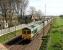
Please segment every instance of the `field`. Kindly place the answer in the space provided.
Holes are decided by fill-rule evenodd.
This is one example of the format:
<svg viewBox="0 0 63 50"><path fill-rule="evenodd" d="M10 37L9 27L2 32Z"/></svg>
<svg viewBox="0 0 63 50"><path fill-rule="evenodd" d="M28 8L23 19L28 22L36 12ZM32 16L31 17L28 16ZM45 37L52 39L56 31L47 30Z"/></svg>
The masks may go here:
<svg viewBox="0 0 63 50"><path fill-rule="evenodd" d="M63 19L59 17L56 17L53 23L53 26L51 27L53 27L50 33L48 34L50 34L50 38L48 42L47 49L50 50L63 50Z"/></svg>
<svg viewBox="0 0 63 50"><path fill-rule="evenodd" d="M17 30L17 31L6 34L0 37L0 43L4 44L5 43L9 41L10 40L11 40L17 36L21 35L21 30Z"/></svg>

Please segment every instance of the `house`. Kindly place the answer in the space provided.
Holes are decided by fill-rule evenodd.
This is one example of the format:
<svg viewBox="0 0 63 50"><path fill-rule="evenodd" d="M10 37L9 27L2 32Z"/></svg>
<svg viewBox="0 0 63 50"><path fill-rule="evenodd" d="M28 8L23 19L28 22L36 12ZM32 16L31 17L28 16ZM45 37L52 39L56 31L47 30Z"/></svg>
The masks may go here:
<svg viewBox="0 0 63 50"><path fill-rule="evenodd" d="M4 21L4 17L0 15L0 29L7 28L8 26L8 22L7 24L5 19Z"/></svg>
<svg viewBox="0 0 63 50"><path fill-rule="evenodd" d="M11 13L8 9L6 18L7 20L8 26L10 27L18 25L18 18L17 13L13 10L11 10Z"/></svg>
<svg viewBox="0 0 63 50"><path fill-rule="evenodd" d="M22 17L22 21L23 19L22 23L28 23L36 21L40 20L39 19L39 17L32 15L26 15Z"/></svg>

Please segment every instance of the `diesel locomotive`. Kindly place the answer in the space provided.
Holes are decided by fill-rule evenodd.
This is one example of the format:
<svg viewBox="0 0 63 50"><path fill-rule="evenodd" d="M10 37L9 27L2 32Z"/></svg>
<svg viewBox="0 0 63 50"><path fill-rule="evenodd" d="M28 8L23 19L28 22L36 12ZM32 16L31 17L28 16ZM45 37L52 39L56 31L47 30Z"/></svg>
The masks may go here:
<svg viewBox="0 0 63 50"><path fill-rule="evenodd" d="M38 21L33 24L30 25L22 29L22 37L25 41L27 39L28 40L32 40L34 36L40 32L43 28L44 27L49 23L50 23L51 19L47 21L43 21L45 22L45 25L43 27L43 22L42 21Z"/></svg>

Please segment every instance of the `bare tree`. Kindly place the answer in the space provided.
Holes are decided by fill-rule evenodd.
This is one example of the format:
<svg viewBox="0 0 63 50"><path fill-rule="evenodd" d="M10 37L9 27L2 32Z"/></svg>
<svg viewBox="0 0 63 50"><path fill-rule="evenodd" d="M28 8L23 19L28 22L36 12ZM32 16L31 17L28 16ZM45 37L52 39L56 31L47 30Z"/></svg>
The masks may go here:
<svg viewBox="0 0 63 50"><path fill-rule="evenodd" d="M1 0L0 1L0 5L2 16L4 16L6 20L6 16L7 14L6 13L8 9L8 1L6 0L7 1Z"/></svg>
<svg viewBox="0 0 63 50"><path fill-rule="evenodd" d="M16 1L18 13L22 16L23 14L24 16L25 10L28 4L28 0L18 0Z"/></svg>
<svg viewBox="0 0 63 50"><path fill-rule="evenodd" d="M43 14L41 10L38 10L36 13L36 15L40 18L38 19L42 19L42 16Z"/></svg>
<svg viewBox="0 0 63 50"><path fill-rule="evenodd" d="M24 17L25 11L27 7L29 1L27 0L16 0L16 10L18 11L16 11L19 16L19 20L20 22L18 23L22 23L23 19L21 18Z"/></svg>
<svg viewBox="0 0 63 50"><path fill-rule="evenodd" d="M36 11L35 7L30 7L30 14L33 15L34 15Z"/></svg>
<svg viewBox="0 0 63 50"><path fill-rule="evenodd" d="M34 7L30 7L30 14L33 16L37 18L37 20L41 20L42 19L42 15L43 15L42 11L40 10L37 11Z"/></svg>
<svg viewBox="0 0 63 50"><path fill-rule="evenodd" d="M7 16L9 16L10 20L11 21L14 14L17 15L21 15L22 17L28 4L28 0L0 0L0 10L2 11L0 11L2 14L2 15L6 21L7 23Z"/></svg>

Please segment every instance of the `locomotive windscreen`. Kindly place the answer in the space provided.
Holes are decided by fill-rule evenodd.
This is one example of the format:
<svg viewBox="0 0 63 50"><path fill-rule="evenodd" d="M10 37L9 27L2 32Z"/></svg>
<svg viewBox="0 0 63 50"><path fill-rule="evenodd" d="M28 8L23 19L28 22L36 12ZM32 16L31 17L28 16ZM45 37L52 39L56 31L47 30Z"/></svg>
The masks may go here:
<svg viewBox="0 0 63 50"><path fill-rule="evenodd" d="M22 29L22 34L31 34L31 30L27 28L23 28L25 29Z"/></svg>

